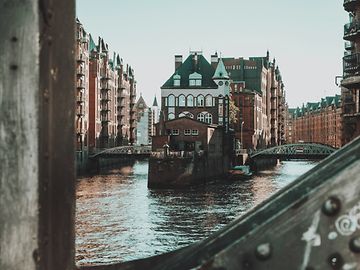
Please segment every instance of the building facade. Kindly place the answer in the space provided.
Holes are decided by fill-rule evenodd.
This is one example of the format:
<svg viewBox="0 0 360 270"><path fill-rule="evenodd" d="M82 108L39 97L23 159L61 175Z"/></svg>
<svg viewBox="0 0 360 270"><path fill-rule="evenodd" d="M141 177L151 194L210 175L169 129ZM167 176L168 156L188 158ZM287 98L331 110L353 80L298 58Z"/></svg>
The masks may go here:
<svg viewBox="0 0 360 270"><path fill-rule="evenodd" d="M161 88L161 93L162 103L161 110L165 121L171 120L183 117L188 117L209 124L215 124L229 128L229 109L230 87L230 79L224 65L223 61L220 59L216 69L212 67L202 54L201 52L191 52L188 58L183 63L182 56L175 55L175 71L171 77L167 80Z"/></svg>
<svg viewBox="0 0 360 270"><path fill-rule="evenodd" d="M269 51L265 57L250 57L249 59L239 58L224 58L223 60L231 80L231 96L236 105L239 109L237 117L238 121L233 126L237 138L246 149L256 149L283 144L285 141L285 95L284 86L281 74L275 60L270 62ZM212 56L212 65L216 66L217 53Z"/></svg>
<svg viewBox="0 0 360 270"><path fill-rule="evenodd" d="M349 12L349 22L344 27L345 53L343 60L343 79L341 83L342 88L343 112L343 144L348 143L356 137L360 135L360 2L353 0L344 0L343 6L346 11Z"/></svg>
<svg viewBox="0 0 360 270"><path fill-rule="evenodd" d="M342 147L342 112L341 95L336 95L322 98L320 102L308 103L300 108L291 109L287 111L293 115L288 117L292 119L292 143L303 142L308 142L326 144L338 148Z"/></svg>
<svg viewBox="0 0 360 270"><path fill-rule="evenodd" d="M76 44L75 48L76 68L76 112L75 119L77 160L82 163L87 159L88 153L88 139L89 117L88 110L89 112L89 34L85 30L83 26L78 19L76 21Z"/></svg>
<svg viewBox="0 0 360 270"><path fill-rule="evenodd" d="M92 152L96 152L102 149L123 145L134 144L136 138L135 134L136 122L135 108L136 90L136 82L134 78L134 70L128 65L123 64L123 60L115 53L110 53L108 45L100 36L96 44L91 35L86 32L78 19L77 21L77 39L76 48L77 70L76 78L77 94L76 132L78 156L88 151Z"/></svg>

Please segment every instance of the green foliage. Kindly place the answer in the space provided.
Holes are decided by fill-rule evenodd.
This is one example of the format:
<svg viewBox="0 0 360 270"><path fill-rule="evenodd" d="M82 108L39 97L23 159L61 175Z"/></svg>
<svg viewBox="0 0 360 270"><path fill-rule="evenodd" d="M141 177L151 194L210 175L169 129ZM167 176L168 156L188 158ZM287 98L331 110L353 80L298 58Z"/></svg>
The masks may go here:
<svg viewBox="0 0 360 270"><path fill-rule="evenodd" d="M237 115L239 111L239 109L235 104L233 100L230 100L229 107L229 116L230 124L236 124L238 121Z"/></svg>

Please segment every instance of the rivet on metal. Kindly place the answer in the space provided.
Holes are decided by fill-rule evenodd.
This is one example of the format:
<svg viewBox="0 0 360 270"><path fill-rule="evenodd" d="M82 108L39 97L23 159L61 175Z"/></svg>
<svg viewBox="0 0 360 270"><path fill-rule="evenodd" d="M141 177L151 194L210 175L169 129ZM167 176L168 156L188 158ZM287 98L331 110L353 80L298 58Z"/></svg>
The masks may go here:
<svg viewBox="0 0 360 270"><path fill-rule="evenodd" d="M324 203L322 207L322 211L325 215L330 216L334 216L339 213L339 212L341 208L341 204L340 200L336 197L329 197Z"/></svg>
<svg viewBox="0 0 360 270"><path fill-rule="evenodd" d="M15 36L11 38L12 43L13 42L17 42L18 41L17 36L16 38Z"/></svg>
<svg viewBox="0 0 360 270"><path fill-rule="evenodd" d="M332 268L332 269L336 270L341 269L344 263L344 261L342 257L339 253L334 253L328 257L328 262Z"/></svg>
<svg viewBox="0 0 360 270"><path fill-rule="evenodd" d="M360 253L360 236L355 236L357 237L354 237L350 240L349 245L350 250L355 253Z"/></svg>
<svg viewBox="0 0 360 270"><path fill-rule="evenodd" d="M264 243L257 246L255 252L256 257L260 260L266 260L270 258L272 253L272 249L270 243Z"/></svg>
<svg viewBox="0 0 360 270"><path fill-rule="evenodd" d="M14 64L12 64L11 66L10 64L10 69L13 70L17 70L18 68L18 66Z"/></svg>

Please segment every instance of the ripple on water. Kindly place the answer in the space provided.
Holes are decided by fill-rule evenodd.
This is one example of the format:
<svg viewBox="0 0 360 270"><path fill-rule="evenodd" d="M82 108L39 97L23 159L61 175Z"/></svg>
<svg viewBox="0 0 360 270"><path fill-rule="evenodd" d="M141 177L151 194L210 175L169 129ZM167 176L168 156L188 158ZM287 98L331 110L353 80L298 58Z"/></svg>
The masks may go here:
<svg viewBox="0 0 360 270"><path fill-rule="evenodd" d="M271 170L263 171L248 181L213 183L203 186L182 190L147 190L147 174L148 166L147 162L137 162L134 166L110 171L105 174L80 178L77 183L76 226L76 260L78 265L93 264L106 264L137 259L167 252L182 247L203 239L243 214L251 208L291 182L298 176L312 168L316 163L307 161L285 162Z"/></svg>

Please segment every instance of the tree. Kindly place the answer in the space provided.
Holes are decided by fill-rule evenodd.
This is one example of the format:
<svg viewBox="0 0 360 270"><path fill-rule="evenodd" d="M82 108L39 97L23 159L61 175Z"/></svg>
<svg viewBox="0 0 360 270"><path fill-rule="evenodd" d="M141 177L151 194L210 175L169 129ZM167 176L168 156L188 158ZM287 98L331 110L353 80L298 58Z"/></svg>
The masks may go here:
<svg viewBox="0 0 360 270"><path fill-rule="evenodd" d="M236 106L234 101L232 100L230 100L229 105L229 116L230 124L236 124L238 121L237 115L239 111L239 108Z"/></svg>

